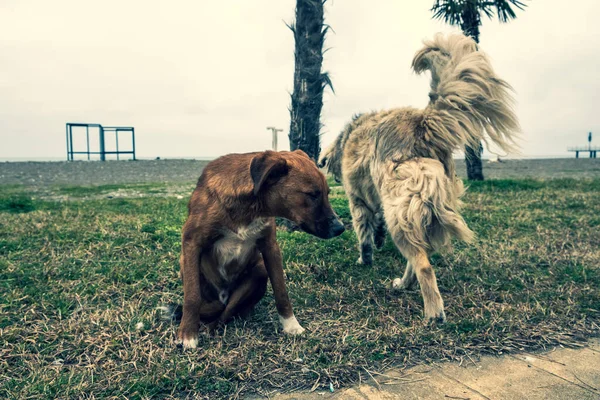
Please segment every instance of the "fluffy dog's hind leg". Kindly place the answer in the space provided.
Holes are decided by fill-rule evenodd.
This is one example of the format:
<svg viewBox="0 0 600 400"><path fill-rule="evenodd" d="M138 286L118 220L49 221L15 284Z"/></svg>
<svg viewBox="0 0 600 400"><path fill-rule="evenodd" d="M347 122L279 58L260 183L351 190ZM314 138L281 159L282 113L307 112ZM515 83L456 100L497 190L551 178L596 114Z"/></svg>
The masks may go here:
<svg viewBox="0 0 600 400"><path fill-rule="evenodd" d="M394 235L394 241L404 256L409 259L404 276L402 280L394 280L393 285L398 281L398 288L407 288L414 283L415 276L419 283L424 304L424 316L427 321L441 322L445 322L446 318L444 310L444 303L438 288L436 275L428 259L427 253L421 249L413 248L400 237Z"/></svg>
<svg viewBox="0 0 600 400"><path fill-rule="evenodd" d="M405 270L404 275L402 279L398 278L395 278L392 283L392 288L402 290L409 289L413 287L417 280L414 268L410 261L408 261Z"/></svg>
<svg viewBox="0 0 600 400"><path fill-rule="evenodd" d="M439 291L435 274L428 258L429 253L445 243L464 221L452 210L455 200L449 192L450 185L445 175L443 165L437 161L429 159L417 159L397 165L390 165L389 174L385 177L382 187L382 200L387 227L397 247L409 262L403 280L394 280L397 287L408 287L414 280L413 273L420 285L424 304L424 313L427 320L445 321L445 317L443 301Z"/></svg>
<svg viewBox="0 0 600 400"><path fill-rule="evenodd" d="M438 322L445 322L446 318L444 310L444 304L438 288L436 276L426 254L422 252L412 258L411 262L414 266L417 279L419 282L424 303L424 315L427 320Z"/></svg>
<svg viewBox="0 0 600 400"><path fill-rule="evenodd" d="M381 249L385 243L386 235L387 231L382 209L376 213L375 219L374 240L375 247L378 249Z"/></svg>
<svg viewBox="0 0 600 400"><path fill-rule="evenodd" d="M371 265L373 261L374 227L375 227L376 215L366 204L364 200L356 196L351 195L349 198L349 204L353 222L353 226L358 239L359 244L360 258L356 261L360 264Z"/></svg>

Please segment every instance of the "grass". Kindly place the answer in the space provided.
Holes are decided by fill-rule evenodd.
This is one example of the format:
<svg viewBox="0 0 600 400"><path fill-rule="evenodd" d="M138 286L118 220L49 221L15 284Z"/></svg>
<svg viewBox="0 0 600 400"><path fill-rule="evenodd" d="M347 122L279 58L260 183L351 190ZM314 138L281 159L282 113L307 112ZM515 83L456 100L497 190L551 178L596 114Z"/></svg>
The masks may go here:
<svg viewBox="0 0 600 400"><path fill-rule="evenodd" d="M59 188L63 194L76 196L72 201L31 200L25 187L0 188L0 398L100 397L141 398L230 398L252 393L264 394L299 389L329 390L330 383L335 389L369 378L367 372L440 360L458 360L522 350L533 351L556 345L575 346L600 330L600 180L498 180L472 184L465 198L465 218L478 237L473 245L457 244L453 251L432 257L449 320L444 326L426 326L422 319L422 301L418 289L399 293L388 290L389 280L400 275L405 263L389 239L383 249L376 252L373 268L356 265L356 242L352 230L331 241L322 241L303 233L280 231L278 235L285 260L288 288L297 316L308 332L297 338L282 335L270 290L249 319L235 321L212 336L202 333L197 351L182 351L174 346L175 326L160 320L156 306L182 300L182 288L178 276L180 230L186 215L186 198L155 196L130 198L80 197L108 191L157 189L135 185L95 189ZM331 203L346 222L350 222L346 199L336 190Z"/></svg>
<svg viewBox="0 0 600 400"><path fill-rule="evenodd" d="M0 212L15 213L24 213L32 211L36 208L35 207L31 198L25 195L16 195L12 195L4 196L0 198Z"/></svg>

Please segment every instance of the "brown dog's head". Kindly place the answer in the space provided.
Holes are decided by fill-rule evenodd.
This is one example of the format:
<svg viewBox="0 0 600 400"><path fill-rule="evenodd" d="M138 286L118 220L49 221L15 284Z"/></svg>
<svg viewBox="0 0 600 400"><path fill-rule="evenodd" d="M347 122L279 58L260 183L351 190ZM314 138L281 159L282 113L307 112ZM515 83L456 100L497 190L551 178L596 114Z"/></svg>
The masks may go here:
<svg viewBox="0 0 600 400"><path fill-rule="evenodd" d="M344 227L331 207L328 199L329 189L325 177L318 169L313 161L301 149L291 152L280 152L266 151L255 156L251 161L250 172L254 187L253 192L258 198L263 208L272 215L289 219L298 225L306 232L321 238L328 239L339 235L344 231Z"/></svg>

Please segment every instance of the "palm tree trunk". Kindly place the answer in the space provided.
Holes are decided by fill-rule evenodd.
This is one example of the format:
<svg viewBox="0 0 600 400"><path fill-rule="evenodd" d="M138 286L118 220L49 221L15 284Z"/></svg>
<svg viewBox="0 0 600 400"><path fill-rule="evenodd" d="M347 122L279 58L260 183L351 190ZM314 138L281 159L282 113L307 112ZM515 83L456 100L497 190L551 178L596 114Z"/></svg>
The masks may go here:
<svg viewBox="0 0 600 400"><path fill-rule="evenodd" d="M474 180L483 181L484 177L482 167L481 153L482 149L482 145L480 143L480 148L476 150L469 146L465 146L465 159L467 171L467 178L470 180Z"/></svg>
<svg viewBox="0 0 600 400"><path fill-rule="evenodd" d="M322 100L324 87L330 84L327 74L321 73L324 39L328 28L324 26L323 7L325 0L296 0L296 22L290 27L294 34L295 42L295 67L293 92L291 96L290 118L291 117L289 136L291 150L301 149L309 155L313 160L317 161L320 151L320 115L322 107Z"/></svg>
<svg viewBox="0 0 600 400"><path fill-rule="evenodd" d="M481 23L479 10L477 8L477 0L468 0L463 9L461 28L464 34L474 39L476 43L479 43L479 27ZM480 142L479 149L474 149L468 146L465 149L465 159L467 171L467 176L469 180L474 180L483 181L484 179L481 156L483 148Z"/></svg>

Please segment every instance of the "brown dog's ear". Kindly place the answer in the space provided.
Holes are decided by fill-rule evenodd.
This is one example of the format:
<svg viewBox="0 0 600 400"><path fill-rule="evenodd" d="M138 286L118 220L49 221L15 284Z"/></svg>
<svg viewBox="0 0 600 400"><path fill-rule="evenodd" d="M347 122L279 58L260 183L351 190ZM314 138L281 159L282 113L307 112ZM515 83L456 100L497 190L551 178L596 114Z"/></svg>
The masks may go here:
<svg viewBox="0 0 600 400"><path fill-rule="evenodd" d="M254 186L253 191L254 195L258 194L263 186L267 183L272 183L281 177L287 174L289 170L286 159L276 152L271 151L267 151L254 157L251 162L250 169L251 178L252 178Z"/></svg>

